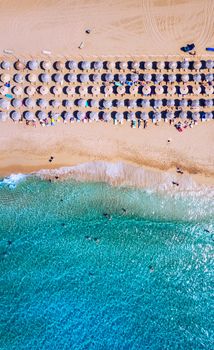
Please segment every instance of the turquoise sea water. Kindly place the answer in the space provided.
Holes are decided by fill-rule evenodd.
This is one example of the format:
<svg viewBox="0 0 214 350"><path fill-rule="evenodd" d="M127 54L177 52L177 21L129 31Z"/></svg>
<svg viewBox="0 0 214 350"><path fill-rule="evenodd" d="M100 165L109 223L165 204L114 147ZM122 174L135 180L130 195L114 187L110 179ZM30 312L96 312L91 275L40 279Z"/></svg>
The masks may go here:
<svg viewBox="0 0 214 350"><path fill-rule="evenodd" d="M213 219L212 194L160 194L137 189L114 187L102 183L52 182L44 181L34 178L28 178L14 186L8 186L8 182L0 184L0 349L101 349L105 350L140 349L183 349L187 350L212 349L214 344L212 303L214 226Z"/></svg>

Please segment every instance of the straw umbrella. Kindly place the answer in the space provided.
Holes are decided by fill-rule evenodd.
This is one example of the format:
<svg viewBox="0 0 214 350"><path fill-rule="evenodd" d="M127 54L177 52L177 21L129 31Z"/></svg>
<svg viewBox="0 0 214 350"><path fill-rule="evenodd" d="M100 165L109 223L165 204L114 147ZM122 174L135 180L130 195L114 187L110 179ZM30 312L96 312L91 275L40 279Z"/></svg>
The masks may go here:
<svg viewBox="0 0 214 350"><path fill-rule="evenodd" d="M114 79L114 75L109 73L105 74L105 80L109 82L112 82Z"/></svg>
<svg viewBox="0 0 214 350"><path fill-rule="evenodd" d="M50 103L52 107L57 108L61 105L61 102L58 100L51 100Z"/></svg>
<svg viewBox="0 0 214 350"><path fill-rule="evenodd" d="M27 67L31 70L35 70L38 69L39 64L38 63L36 60L31 60L32 61L28 61Z"/></svg>
<svg viewBox="0 0 214 350"><path fill-rule="evenodd" d="M137 106L137 102L138 101L134 100L129 99L128 104L129 107L132 108L136 108Z"/></svg>
<svg viewBox="0 0 214 350"><path fill-rule="evenodd" d="M4 122L5 121L8 119L8 114L6 112L0 111L0 121Z"/></svg>
<svg viewBox="0 0 214 350"><path fill-rule="evenodd" d="M126 75L124 74L120 74L118 75L118 79L121 83L125 83L127 79L126 80Z"/></svg>
<svg viewBox="0 0 214 350"><path fill-rule="evenodd" d="M212 107L213 105L213 100L212 99L209 99L205 100L205 106L208 107Z"/></svg>
<svg viewBox="0 0 214 350"><path fill-rule="evenodd" d="M212 82L213 80L213 74L206 74L205 76L205 80L208 82Z"/></svg>
<svg viewBox="0 0 214 350"><path fill-rule="evenodd" d="M191 106L194 108L198 108L200 105L200 101L198 100L192 100L191 102Z"/></svg>
<svg viewBox="0 0 214 350"><path fill-rule="evenodd" d="M169 85L167 88L167 93L170 95L174 95L176 92L176 87L173 85Z"/></svg>
<svg viewBox="0 0 214 350"><path fill-rule="evenodd" d="M122 124L123 123L123 119L124 119L123 113L117 112L115 115L115 120Z"/></svg>
<svg viewBox="0 0 214 350"><path fill-rule="evenodd" d="M83 99L79 99L78 102L78 106L81 107L86 107L86 105L87 101Z"/></svg>
<svg viewBox="0 0 214 350"><path fill-rule="evenodd" d="M36 101L30 98L26 98L24 102L25 106L29 108L34 108L36 104L35 102Z"/></svg>
<svg viewBox="0 0 214 350"><path fill-rule="evenodd" d="M144 99L145 100L141 100L141 106L144 108L148 108L150 105L150 100Z"/></svg>
<svg viewBox="0 0 214 350"><path fill-rule="evenodd" d="M11 67L11 63L8 61L3 61L1 64L1 68L5 70L9 70Z"/></svg>
<svg viewBox="0 0 214 350"><path fill-rule="evenodd" d="M169 61L168 67L169 65L169 69L174 70L177 68L177 62L173 61L171 61L170 63Z"/></svg>
<svg viewBox="0 0 214 350"><path fill-rule="evenodd" d="M123 95L124 94L126 90L124 86L118 86L117 88L117 92L119 95Z"/></svg>
<svg viewBox="0 0 214 350"><path fill-rule="evenodd" d="M123 70L127 69L127 62L126 62L122 61L124 62L119 62L119 67L122 71Z"/></svg>
<svg viewBox="0 0 214 350"><path fill-rule="evenodd" d="M27 80L32 83L35 83L37 80L37 75L30 73L32 74L28 74L27 76Z"/></svg>
<svg viewBox="0 0 214 350"><path fill-rule="evenodd" d="M41 95L45 95L49 93L49 90L47 86L40 86L39 89L39 91Z"/></svg>
<svg viewBox="0 0 214 350"><path fill-rule="evenodd" d="M113 70L115 67L115 62L108 61L106 65L108 70Z"/></svg>
<svg viewBox="0 0 214 350"><path fill-rule="evenodd" d="M89 117L91 122L92 121L98 121L99 119L99 117L98 112L90 112Z"/></svg>
<svg viewBox="0 0 214 350"><path fill-rule="evenodd" d="M164 90L162 86L161 85L157 85L155 88L155 92L158 96L159 95L163 94Z"/></svg>
<svg viewBox="0 0 214 350"><path fill-rule="evenodd" d="M53 78L54 82L58 83L62 83L63 81L63 75L59 73L57 73L53 75Z"/></svg>
<svg viewBox="0 0 214 350"><path fill-rule="evenodd" d="M26 91L27 95L31 96L35 94L36 90L34 86L28 86L26 89Z"/></svg>
<svg viewBox="0 0 214 350"><path fill-rule="evenodd" d="M103 103L103 107L106 109L108 109L112 107L112 101L110 100L104 100Z"/></svg>
<svg viewBox="0 0 214 350"><path fill-rule="evenodd" d="M109 122L111 119L111 114L108 112L104 112L102 118L105 122Z"/></svg>
<svg viewBox="0 0 214 350"><path fill-rule="evenodd" d="M46 73L42 73L44 74L41 74L40 78L43 83L50 83L51 79L50 75Z"/></svg>
<svg viewBox="0 0 214 350"><path fill-rule="evenodd" d="M34 118L34 113L33 113L30 111L26 111L24 114L24 116L25 120L30 121L32 121Z"/></svg>
<svg viewBox="0 0 214 350"><path fill-rule="evenodd" d="M150 61L146 61L148 62L144 62L144 69L148 70L152 69L152 62Z"/></svg>
<svg viewBox="0 0 214 350"><path fill-rule="evenodd" d="M22 74L18 73L16 74L15 74L13 78L16 83L22 83L24 80L24 76Z"/></svg>
<svg viewBox="0 0 214 350"><path fill-rule="evenodd" d="M188 94L189 90L187 85L182 85L184 86L180 86L180 92L183 96L184 95Z"/></svg>
<svg viewBox="0 0 214 350"><path fill-rule="evenodd" d="M159 83L163 81L164 79L164 78L163 74L156 74L155 79L156 82Z"/></svg>
<svg viewBox="0 0 214 350"><path fill-rule="evenodd" d="M87 83L89 80L89 75L85 74L81 74L79 78L80 80L80 82L85 83Z"/></svg>
<svg viewBox="0 0 214 350"><path fill-rule="evenodd" d="M48 101L43 99L39 99L38 98L37 103L40 108L47 108L48 104Z"/></svg>
<svg viewBox="0 0 214 350"><path fill-rule="evenodd" d="M86 116L84 112L78 111L77 114L77 118L80 122L81 121L86 118L84 117Z"/></svg>
<svg viewBox="0 0 214 350"><path fill-rule="evenodd" d="M147 96L150 95L151 91L151 90L150 86L146 85L144 86L143 87L142 91L143 95Z"/></svg>
<svg viewBox="0 0 214 350"><path fill-rule="evenodd" d="M199 85L195 85L197 86L193 86L193 94L198 95L202 94L201 93L201 86Z"/></svg>
<svg viewBox="0 0 214 350"><path fill-rule="evenodd" d="M71 86L66 86L65 91L68 96L76 94L75 93L75 87Z"/></svg>
<svg viewBox="0 0 214 350"><path fill-rule="evenodd" d="M152 79L152 75L150 74L144 74L143 77L145 82L151 82Z"/></svg>
<svg viewBox="0 0 214 350"><path fill-rule="evenodd" d="M99 101L94 99L91 99L90 104L91 107L98 108L99 106Z"/></svg>
<svg viewBox="0 0 214 350"><path fill-rule="evenodd" d="M74 105L74 101L72 100L63 100L63 105L67 108L72 108Z"/></svg>
<svg viewBox="0 0 214 350"><path fill-rule="evenodd" d="M131 68L135 70L139 69L140 65L140 63L136 61L132 61L134 62L131 62Z"/></svg>
<svg viewBox="0 0 214 350"><path fill-rule="evenodd" d="M0 89L0 95L4 95L3 96L7 94L8 94L9 90L9 88L5 86L1 86Z"/></svg>
<svg viewBox="0 0 214 350"><path fill-rule="evenodd" d="M130 94L134 95L138 93L138 86L134 85L130 86L129 90Z"/></svg>
<svg viewBox="0 0 214 350"><path fill-rule="evenodd" d="M103 69L103 62L101 61L96 61L96 63L95 61L93 65L95 70L99 70Z"/></svg>
<svg viewBox="0 0 214 350"><path fill-rule="evenodd" d="M3 73L2 75L1 73L1 81L5 83L9 82L10 80L10 75L8 74Z"/></svg>
<svg viewBox="0 0 214 350"><path fill-rule="evenodd" d="M194 61L193 63L193 67L195 70L199 70L202 66L202 62L200 61Z"/></svg>
<svg viewBox="0 0 214 350"><path fill-rule="evenodd" d="M190 62L187 60L185 60L180 63L181 64L181 68L185 70L189 68L189 66Z"/></svg>
<svg viewBox="0 0 214 350"><path fill-rule="evenodd" d="M91 90L92 94L94 95L98 95L100 92L100 87L96 86L93 86Z"/></svg>
<svg viewBox="0 0 214 350"><path fill-rule="evenodd" d="M59 71L63 70L64 66L63 62L61 61L56 61L54 64L54 68L58 71Z"/></svg>
<svg viewBox="0 0 214 350"><path fill-rule="evenodd" d="M73 83L77 82L77 75L73 73L71 74L67 74L66 76L67 80L69 83Z"/></svg>
<svg viewBox="0 0 214 350"><path fill-rule="evenodd" d="M125 107L124 106L124 100L116 100L116 104L117 108Z"/></svg>
<svg viewBox="0 0 214 350"><path fill-rule="evenodd" d="M37 116L40 121L45 121L43 120L47 119L47 113L43 111L38 111Z"/></svg>
<svg viewBox="0 0 214 350"><path fill-rule="evenodd" d="M181 77L182 82L186 83L187 82L189 81L189 75L187 74L182 74Z"/></svg>
<svg viewBox="0 0 214 350"><path fill-rule="evenodd" d="M16 70L23 70L25 68L25 64L19 60L17 60L14 64L14 66Z"/></svg>
<svg viewBox="0 0 214 350"><path fill-rule="evenodd" d="M181 111L179 115L179 118L183 119L187 119L187 112L183 111Z"/></svg>
<svg viewBox="0 0 214 350"><path fill-rule="evenodd" d="M91 65L92 64L88 61L83 61L82 60L81 65L82 70L86 70L86 71L90 69Z"/></svg>
<svg viewBox="0 0 214 350"><path fill-rule="evenodd" d="M73 71L77 69L78 67L78 66L77 62L73 61L67 61L67 65L69 70L73 70Z"/></svg>
<svg viewBox="0 0 214 350"><path fill-rule="evenodd" d="M201 74L196 74L194 75L193 76L193 81L198 83L202 81L202 77Z"/></svg>
<svg viewBox="0 0 214 350"><path fill-rule="evenodd" d="M199 120L200 118L200 113L198 112L193 112L192 115L192 120L196 121L195 122Z"/></svg>
<svg viewBox="0 0 214 350"><path fill-rule="evenodd" d="M13 87L12 90L15 95L19 96L23 94L23 88L21 86L17 85Z"/></svg>
<svg viewBox="0 0 214 350"><path fill-rule="evenodd" d="M63 119L66 121L70 121L72 117L72 113L68 112L65 112L63 116Z"/></svg>
<svg viewBox="0 0 214 350"><path fill-rule="evenodd" d="M8 100L1 98L0 99L0 108L5 109L9 109L10 105L10 102Z"/></svg>
<svg viewBox="0 0 214 350"><path fill-rule="evenodd" d="M213 93L213 86L208 85L208 86L205 87L205 91L206 95L212 95Z"/></svg>
<svg viewBox="0 0 214 350"><path fill-rule="evenodd" d="M136 82L139 80L139 75L137 74L131 74L131 81L135 83Z"/></svg>
<svg viewBox="0 0 214 350"><path fill-rule="evenodd" d="M167 107L174 107L175 103L175 100L171 99L170 99L168 100L167 101Z"/></svg>
<svg viewBox="0 0 214 350"><path fill-rule="evenodd" d="M127 120L130 121L134 121L135 119L135 113L133 112L128 112L127 115Z"/></svg>
<svg viewBox="0 0 214 350"><path fill-rule="evenodd" d="M88 88L85 86L80 86L79 89L79 94L82 95L86 95L88 92Z"/></svg>
<svg viewBox="0 0 214 350"><path fill-rule="evenodd" d="M161 70L165 68L165 62L163 61L158 61L157 64L157 69Z"/></svg>
<svg viewBox="0 0 214 350"><path fill-rule="evenodd" d="M50 70L52 66L51 62L49 61L42 61L41 64L42 69L45 70Z"/></svg>
<svg viewBox="0 0 214 350"><path fill-rule="evenodd" d="M101 82L101 75L99 74L93 74L92 79L93 81L97 83L100 82Z"/></svg>
<svg viewBox="0 0 214 350"><path fill-rule="evenodd" d="M154 103L154 107L157 108L161 108L163 104L162 100L155 100Z"/></svg>
<svg viewBox="0 0 214 350"><path fill-rule="evenodd" d="M59 86L55 86L54 85L53 90L54 95L61 95L62 92L62 88Z"/></svg>
<svg viewBox="0 0 214 350"><path fill-rule="evenodd" d="M105 86L104 91L105 95L111 95L113 92L113 88L110 86Z"/></svg>
<svg viewBox="0 0 214 350"><path fill-rule="evenodd" d="M187 107L188 103L188 101L186 100L180 100L179 102L179 106L182 107Z"/></svg>
<svg viewBox="0 0 214 350"><path fill-rule="evenodd" d="M176 75L174 74L169 74L168 76L168 80L171 84L172 83L176 82Z"/></svg>
<svg viewBox="0 0 214 350"><path fill-rule="evenodd" d="M19 121L21 119L21 115L20 112L16 111L12 111L11 113L11 117L13 120L14 121Z"/></svg>
<svg viewBox="0 0 214 350"><path fill-rule="evenodd" d="M212 69L214 66L214 61L212 60L207 60L206 63L206 68L208 69Z"/></svg>

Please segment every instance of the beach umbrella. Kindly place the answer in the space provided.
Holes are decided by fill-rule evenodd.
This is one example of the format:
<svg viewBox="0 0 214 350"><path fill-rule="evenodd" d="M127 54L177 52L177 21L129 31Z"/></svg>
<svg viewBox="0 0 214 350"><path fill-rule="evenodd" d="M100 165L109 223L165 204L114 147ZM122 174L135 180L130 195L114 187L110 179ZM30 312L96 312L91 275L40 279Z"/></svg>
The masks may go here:
<svg viewBox="0 0 214 350"><path fill-rule="evenodd" d="M170 95L174 95L176 92L176 87L173 85L169 85L167 88L167 93Z"/></svg>
<svg viewBox="0 0 214 350"><path fill-rule="evenodd" d="M101 75L99 74L93 74L92 79L93 81L97 83L101 81Z"/></svg>
<svg viewBox="0 0 214 350"><path fill-rule="evenodd" d="M19 60L17 60L14 64L14 66L16 70L23 70L25 68L25 64Z"/></svg>
<svg viewBox="0 0 214 350"><path fill-rule="evenodd" d="M69 70L75 70L79 67L78 66L77 62L73 61L67 61L67 65Z"/></svg>
<svg viewBox="0 0 214 350"><path fill-rule="evenodd" d="M49 61L42 61L41 64L42 69L45 70L50 70L52 67L52 63Z"/></svg>
<svg viewBox="0 0 214 350"><path fill-rule="evenodd" d="M136 82L139 80L139 75L137 74L131 74L131 81L135 83Z"/></svg>
<svg viewBox="0 0 214 350"><path fill-rule="evenodd" d="M19 96L23 94L23 88L21 86L17 85L15 86L14 86L12 90L15 95Z"/></svg>
<svg viewBox="0 0 214 350"><path fill-rule="evenodd" d="M71 86L66 86L65 91L68 96L76 94L75 93L75 87Z"/></svg>
<svg viewBox="0 0 214 350"><path fill-rule="evenodd" d="M99 101L94 99L91 99L90 104L91 107L98 108L99 106Z"/></svg>
<svg viewBox="0 0 214 350"><path fill-rule="evenodd" d="M139 69L140 65L140 63L136 61L132 61L134 62L131 62L131 68L135 70Z"/></svg>
<svg viewBox="0 0 214 350"><path fill-rule="evenodd" d="M30 112L31 111L26 111L24 114L24 118L28 121L32 121L34 118L34 113Z"/></svg>
<svg viewBox="0 0 214 350"><path fill-rule="evenodd" d="M127 115L127 120L130 121L134 121L135 119L135 113L133 112L128 112Z"/></svg>
<svg viewBox="0 0 214 350"><path fill-rule="evenodd" d="M51 100L50 103L52 107L57 108L61 105L61 102L58 100Z"/></svg>
<svg viewBox="0 0 214 350"><path fill-rule="evenodd" d="M102 117L105 122L109 122L111 119L111 114L108 112L104 112Z"/></svg>
<svg viewBox="0 0 214 350"><path fill-rule="evenodd" d="M180 64L182 69L184 69L184 70L189 68L189 66L190 62L188 60L184 60L183 62L182 60Z"/></svg>
<svg viewBox="0 0 214 350"><path fill-rule="evenodd" d="M152 69L152 62L150 61L146 61L148 62L144 62L144 69L148 70Z"/></svg>
<svg viewBox="0 0 214 350"><path fill-rule="evenodd" d="M92 94L94 95L98 95L100 92L100 87L96 86L93 86L91 90Z"/></svg>
<svg viewBox="0 0 214 350"><path fill-rule="evenodd" d="M48 101L43 99L39 99L38 98L37 103L40 108L47 108L48 104Z"/></svg>
<svg viewBox="0 0 214 350"><path fill-rule="evenodd" d="M63 116L63 119L66 121L70 121L72 117L72 113L68 112L65 112Z"/></svg>
<svg viewBox="0 0 214 350"><path fill-rule="evenodd" d="M62 61L56 61L54 64L54 68L59 71L60 69L60 71L63 70L64 66L64 65Z"/></svg>
<svg viewBox="0 0 214 350"><path fill-rule="evenodd" d="M90 112L89 117L91 121L98 121L99 119L99 117L98 112Z"/></svg>
<svg viewBox="0 0 214 350"><path fill-rule="evenodd" d="M74 103L73 100L64 100L63 102L65 107L69 108L73 107Z"/></svg>
<svg viewBox="0 0 214 350"><path fill-rule="evenodd" d="M86 105L87 101L83 99L79 99L78 102L78 106L81 107L86 107Z"/></svg>
<svg viewBox="0 0 214 350"><path fill-rule="evenodd" d="M108 109L112 107L112 101L110 100L104 100L103 103L103 107L107 109Z"/></svg>
<svg viewBox="0 0 214 350"><path fill-rule="evenodd" d="M167 101L167 107L174 107L175 103L175 100L171 99L170 99L168 100Z"/></svg>
<svg viewBox="0 0 214 350"><path fill-rule="evenodd" d="M145 74L143 75L144 81L149 82L151 82L152 78L152 75L150 74Z"/></svg>
<svg viewBox="0 0 214 350"><path fill-rule="evenodd" d="M189 75L187 74L182 74L181 77L182 82L186 83L187 82L189 81Z"/></svg>
<svg viewBox="0 0 214 350"><path fill-rule="evenodd" d="M22 83L24 80L24 76L22 74L18 73L16 74L15 74L13 78L16 83Z"/></svg>
<svg viewBox="0 0 214 350"><path fill-rule="evenodd" d="M192 115L192 120L197 121L200 119L200 113L198 112L193 112Z"/></svg>
<svg viewBox="0 0 214 350"><path fill-rule="evenodd" d="M136 108L137 106L137 102L138 101L134 100L129 99L128 102L128 106L131 108Z"/></svg>
<svg viewBox="0 0 214 350"><path fill-rule="evenodd" d="M172 61L168 63L169 69L173 70L177 68L177 62L173 61Z"/></svg>
<svg viewBox="0 0 214 350"><path fill-rule="evenodd" d="M47 119L47 113L43 111L38 111L37 116L40 121L42 121L46 119Z"/></svg>
<svg viewBox="0 0 214 350"><path fill-rule="evenodd" d="M192 100L191 102L191 106L194 108L198 108L200 105L200 101L198 100Z"/></svg>
<svg viewBox="0 0 214 350"><path fill-rule="evenodd" d="M213 100L212 99L209 99L205 100L205 106L208 107L212 107L213 105Z"/></svg>
<svg viewBox="0 0 214 350"><path fill-rule="evenodd" d="M5 86L1 86L0 89L0 95L4 95L8 94L9 90L9 88Z"/></svg>
<svg viewBox="0 0 214 350"><path fill-rule="evenodd" d="M99 70L103 69L103 62L101 61L96 61L96 63L95 61L93 65L95 70Z"/></svg>
<svg viewBox="0 0 214 350"><path fill-rule="evenodd" d="M161 108L163 104L162 100L155 100L154 103L154 108Z"/></svg>
<svg viewBox="0 0 214 350"><path fill-rule="evenodd" d="M179 106L182 107L187 107L188 103L188 101L183 99L179 101Z"/></svg>
<svg viewBox="0 0 214 350"><path fill-rule="evenodd" d="M82 121L85 117L86 116L84 112L78 111L77 114L77 119L80 121Z"/></svg>
<svg viewBox="0 0 214 350"><path fill-rule="evenodd" d="M184 86L180 86L180 92L183 96L184 95L188 94L189 90L187 85L182 85Z"/></svg>
<svg viewBox="0 0 214 350"><path fill-rule="evenodd" d="M160 121L161 121L161 112L154 112L152 116L153 122Z"/></svg>
<svg viewBox="0 0 214 350"><path fill-rule="evenodd" d="M115 67L115 62L108 61L106 65L108 70L113 70Z"/></svg>
<svg viewBox="0 0 214 350"><path fill-rule="evenodd" d="M143 86L143 87L142 91L143 95L147 96L150 95L151 91L151 87L147 85Z"/></svg>
<svg viewBox="0 0 214 350"><path fill-rule="evenodd" d="M63 75L59 73L57 73L53 75L53 78L54 82L58 83L62 83L63 81Z"/></svg>
<svg viewBox="0 0 214 350"><path fill-rule="evenodd" d="M9 70L11 67L11 63L8 61L3 61L1 64L1 68L7 70Z"/></svg>
<svg viewBox="0 0 214 350"><path fill-rule="evenodd" d="M198 95L200 95L201 91L201 86L199 85L195 85L197 86L193 86L193 94Z"/></svg>
<svg viewBox="0 0 214 350"><path fill-rule="evenodd" d="M213 74L206 74L205 76L205 80L208 82L212 82L213 80Z"/></svg>
<svg viewBox="0 0 214 350"><path fill-rule="evenodd" d="M199 70L202 66L202 62L200 61L194 61L193 63L193 67L195 70Z"/></svg>
<svg viewBox="0 0 214 350"><path fill-rule="evenodd" d="M11 113L11 117L13 120L14 121L19 121L21 119L21 115L20 112L16 111L12 111Z"/></svg>
<svg viewBox="0 0 214 350"><path fill-rule="evenodd" d="M28 74L27 76L27 80L32 83L35 83L37 80L37 75L30 73L32 74Z"/></svg>
<svg viewBox="0 0 214 350"><path fill-rule="evenodd" d="M123 113L121 113L117 112L115 115L115 119L120 123L122 123L124 118Z"/></svg>
<svg viewBox="0 0 214 350"><path fill-rule="evenodd" d="M196 74L194 75L193 76L193 81L198 83L201 82L202 79L201 74Z"/></svg>
<svg viewBox="0 0 214 350"><path fill-rule="evenodd" d="M86 95L88 92L88 88L85 86L80 86L79 89L79 94L82 95Z"/></svg>
<svg viewBox="0 0 214 350"><path fill-rule="evenodd" d="M169 120L173 120L175 116L173 112L169 111L166 113L166 119Z"/></svg>
<svg viewBox="0 0 214 350"><path fill-rule="evenodd" d="M55 120L56 122L60 116L60 114L56 112L52 112L51 114L51 118Z"/></svg>
<svg viewBox="0 0 214 350"><path fill-rule="evenodd" d="M53 90L54 95L61 95L62 91L62 90L61 86L55 86L54 85Z"/></svg>
<svg viewBox="0 0 214 350"><path fill-rule="evenodd" d="M148 113L144 112L143 111L140 115L140 120L141 118L144 122L149 119L149 117Z"/></svg>
<svg viewBox="0 0 214 350"><path fill-rule="evenodd" d="M130 94L134 95L138 93L138 86L134 85L130 86L129 90Z"/></svg>
<svg viewBox="0 0 214 350"><path fill-rule="evenodd" d="M126 81L126 75L124 74L120 74L118 75L118 79L121 83L125 83Z"/></svg>
<svg viewBox="0 0 214 350"><path fill-rule="evenodd" d="M77 75L73 73L71 74L67 74L66 77L67 81L71 83L73 83L77 82Z"/></svg>
<svg viewBox="0 0 214 350"><path fill-rule="evenodd" d="M51 79L50 75L46 73L42 73L44 74L41 74L40 78L43 83L50 83Z"/></svg>
<svg viewBox="0 0 214 350"><path fill-rule="evenodd" d="M34 100L30 98L26 98L24 102L25 106L29 108L34 108L35 106L35 100Z"/></svg>
<svg viewBox="0 0 214 350"><path fill-rule="evenodd" d="M117 93L121 95L125 93L126 90L124 86L118 86L117 89Z"/></svg>
<svg viewBox="0 0 214 350"><path fill-rule="evenodd" d="M176 75L174 74L169 74L168 76L168 80L171 84L172 83L176 82Z"/></svg>
<svg viewBox="0 0 214 350"><path fill-rule="evenodd" d="M8 74L3 73L2 75L1 73L1 81L4 83L6 83L10 81L10 75Z"/></svg>
<svg viewBox="0 0 214 350"><path fill-rule="evenodd" d="M36 88L33 86L27 86L26 90L26 94L30 96L34 95L36 91Z"/></svg>
<svg viewBox="0 0 214 350"><path fill-rule="evenodd" d="M6 112L0 111L0 121L4 122L5 121L7 120L8 116L8 114Z"/></svg>
<svg viewBox="0 0 214 350"><path fill-rule="evenodd" d="M205 117L206 117L206 121L207 119L208 121L212 119L213 119L213 113L211 112L206 112Z"/></svg>
<svg viewBox="0 0 214 350"><path fill-rule="evenodd" d="M119 67L122 71L123 70L127 69L127 62L126 62L122 61L124 62L119 62Z"/></svg>
<svg viewBox="0 0 214 350"><path fill-rule="evenodd" d="M81 74L79 78L80 78L80 82L85 83L89 81L89 75L85 74Z"/></svg>
<svg viewBox="0 0 214 350"><path fill-rule="evenodd" d="M144 99L145 100L141 100L141 106L144 108L146 108L150 106L150 100Z"/></svg>
<svg viewBox="0 0 214 350"><path fill-rule="evenodd" d="M41 95L45 95L49 93L49 88L48 90L47 86L40 86L39 89L39 91Z"/></svg>
<svg viewBox="0 0 214 350"><path fill-rule="evenodd" d="M184 119L188 118L187 117L187 112L183 111L181 111L179 115L179 118Z"/></svg>
<svg viewBox="0 0 214 350"><path fill-rule="evenodd" d="M206 63L206 68L208 69L212 69L214 66L214 61L212 60L207 60Z"/></svg>
<svg viewBox="0 0 214 350"><path fill-rule="evenodd" d="M165 62L163 61L158 61L157 64L157 69L161 70L165 68Z"/></svg>
<svg viewBox="0 0 214 350"><path fill-rule="evenodd" d="M213 93L213 86L209 85L205 87L205 93L208 95L212 95Z"/></svg>
<svg viewBox="0 0 214 350"><path fill-rule="evenodd" d="M159 95L163 94L164 90L162 86L161 85L157 85L155 88L155 92L158 96Z"/></svg>
<svg viewBox="0 0 214 350"><path fill-rule="evenodd" d="M116 106L119 108L124 107L124 100L116 100Z"/></svg>
<svg viewBox="0 0 214 350"><path fill-rule="evenodd" d="M31 70L35 70L38 69L39 64L38 63L36 60L31 60L32 61L28 61L27 67Z"/></svg>
<svg viewBox="0 0 214 350"><path fill-rule="evenodd" d="M109 82L112 82L114 79L114 75L109 73L105 74L105 80Z"/></svg>
<svg viewBox="0 0 214 350"><path fill-rule="evenodd" d="M155 77L155 81L158 83L162 82L164 79L164 78L163 74L156 74Z"/></svg>
<svg viewBox="0 0 214 350"><path fill-rule="evenodd" d="M84 70L89 70L91 66L91 63L88 61L82 61L81 64L81 68Z"/></svg>
<svg viewBox="0 0 214 350"><path fill-rule="evenodd" d="M113 88L110 86L105 86L104 91L105 95L109 95L113 93Z"/></svg>

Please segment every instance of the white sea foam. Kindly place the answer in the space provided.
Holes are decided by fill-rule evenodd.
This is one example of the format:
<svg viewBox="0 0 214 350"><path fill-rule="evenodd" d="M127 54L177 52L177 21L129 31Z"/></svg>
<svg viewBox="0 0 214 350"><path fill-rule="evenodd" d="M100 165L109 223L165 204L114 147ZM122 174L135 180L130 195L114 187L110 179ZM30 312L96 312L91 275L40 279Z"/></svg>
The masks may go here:
<svg viewBox="0 0 214 350"><path fill-rule="evenodd" d="M17 174L11 174L10 176L3 178L5 179L0 180L0 187L5 186L10 188L11 189L15 188L17 185L19 183L25 180L28 175L22 174L23 173L19 173Z"/></svg>

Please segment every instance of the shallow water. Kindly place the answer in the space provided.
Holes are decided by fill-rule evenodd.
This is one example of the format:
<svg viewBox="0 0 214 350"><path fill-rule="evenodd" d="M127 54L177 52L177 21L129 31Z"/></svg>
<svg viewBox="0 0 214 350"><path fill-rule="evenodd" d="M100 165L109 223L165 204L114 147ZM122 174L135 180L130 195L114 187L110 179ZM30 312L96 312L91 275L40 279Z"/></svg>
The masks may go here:
<svg viewBox="0 0 214 350"><path fill-rule="evenodd" d="M213 218L214 211L212 204L213 197L210 193L168 194L121 187L112 187L103 183L80 183L72 181L50 182L37 179L20 177L20 183L13 179L0 183L0 270L1 286L0 329L1 349L161 349L212 349L214 340L211 307L212 300L214 223Z"/></svg>

